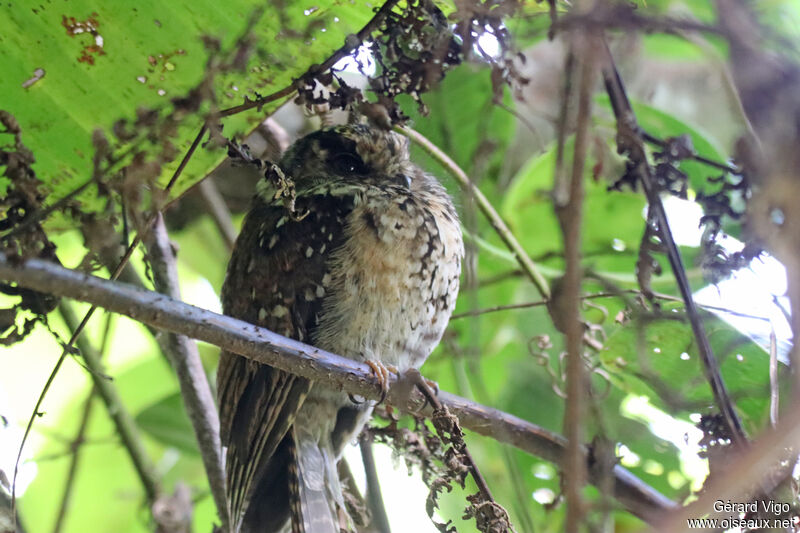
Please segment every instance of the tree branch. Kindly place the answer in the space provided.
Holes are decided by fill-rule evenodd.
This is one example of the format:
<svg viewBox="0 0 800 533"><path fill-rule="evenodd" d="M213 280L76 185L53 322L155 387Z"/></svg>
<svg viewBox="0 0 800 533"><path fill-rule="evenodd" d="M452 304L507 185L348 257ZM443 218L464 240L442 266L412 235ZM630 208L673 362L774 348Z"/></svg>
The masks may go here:
<svg viewBox="0 0 800 533"><path fill-rule="evenodd" d="M195 342L184 335L172 333L156 337L162 350L169 360L179 381L182 399L189 418L193 426L212 494L222 526L223 531L227 531L229 522L228 518L225 485L225 477L219 432L220 426L216 405ZM147 249L156 289L160 292L176 300L180 300L180 292L175 258L162 215L158 214L150 231L144 240Z"/></svg>
<svg viewBox="0 0 800 533"><path fill-rule="evenodd" d="M379 399L381 387L369 366L278 335L270 331L236 319L211 312L174 300L164 295L67 269L49 262L33 259L13 264L0 253L0 278L35 290L92 303L163 330L170 331L198 339L264 364L311 379L337 385L348 392L370 399ZM438 396L441 403L458 416L464 427L555 463L562 463L566 442L563 437L519 418L441 391ZM618 465L615 470L615 496L628 511L651 523L655 522L662 513L673 509L675 504ZM387 397L388 401L405 411L413 411L425 402L417 393L411 400L397 387L391 387ZM590 480L597 482L599 477L590 469Z"/></svg>
<svg viewBox="0 0 800 533"><path fill-rule="evenodd" d="M391 530L383 499L381 492L379 476L376 468L373 450L374 444L371 435L367 432L362 432L359 438L359 445L362 458L362 462L366 477L366 498L371 517L371 525L373 529L381 533L391 533Z"/></svg>
<svg viewBox="0 0 800 533"><path fill-rule="evenodd" d="M617 123L618 151L627 153L635 166L634 171L645 192L648 203L657 223L659 235L665 247L670 264L686 308L686 312L696 340L705 376L709 383L717 406L721 413L730 433L731 440L737 445L746 445L747 438L740 420L723 380L693 298L691 289L681 256L673 237L659 191L654 181L641 134L635 115L607 44L602 40L601 53L601 72Z"/></svg>
<svg viewBox="0 0 800 533"><path fill-rule="evenodd" d="M232 221L231 213L226 204L214 181L207 176L201 180L197 187L197 193L205 204L209 214L217 227L220 234L229 252L233 249L238 233L235 226Z"/></svg>
<svg viewBox="0 0 800 533"><path fill-rule="evenodd" d="M554 207L562 231L564 244L565 270L561 293L552 301L560 316L555 325L564 333L567 356L567 394L564 418L564 430L568 440L567 453L564 469L567 506L565 527L567 531L577 531L583 522L585 509L583 498L583 490L587 477L586 464L582 449L584 422L586 413L585 398L589 383L583 357L584 326L580 313L583 272L581 261L581 228L583 217L584 183L584 170L589 139L589 123L591 116L591 97L595 74L595 56L593 49L597 41L595 31L585 35L573 34L570 57L575 57L575 68L570 72L579 74L577 128L570 176L567 181L565 172L556 172L554 180ZM559 131L559 151L563 153L564 131ZM569 94L565 94L564 110L568 107Z"/></svg>

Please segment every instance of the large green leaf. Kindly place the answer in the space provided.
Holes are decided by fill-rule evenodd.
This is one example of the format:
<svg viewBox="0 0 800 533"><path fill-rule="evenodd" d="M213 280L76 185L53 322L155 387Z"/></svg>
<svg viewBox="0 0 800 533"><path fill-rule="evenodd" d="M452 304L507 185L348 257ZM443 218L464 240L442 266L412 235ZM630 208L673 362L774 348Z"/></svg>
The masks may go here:
<svg viewBox="0 0 800 533"><path fill-rule="evenodd" d="M415 106L409 110L415 128L448 154L462 169L469 173L475 172L475 162L483 175L470 177L479 184L488 176L495 176L504 156L504 152L512 139L515 126L514 118L509 111L493 104L493 91L491 77L491 69L487 66L468 64L449 72L437 90L423 97L430 111L427 117L421 116ZM425 155L421 153L414 159L427 161ZM485 159L489 161L476 161L476 155Z"/></svg>
<svg viewBox="0 0 800 533"><path fill-rule="evenodd" d="M108 131L118 119L134 119L139 109L155 109L168 114L173 108L171 99L186 97L211 70L205 38L219 39L222 52L212 56L218 64L225 54L236 50L236 44L251 24L253 41L245 69L216 76L213 81L218 105L223 109L242 103L245 96L266 95L284 87L313 64L321 62L343 44L345 36L358 30L372 14L370 3L324 0L311 3L269 3L253 0L234 0L222 3L209 0L98 2L94 0L79 0L68 3L8 3L0 7L0 58L4 73L0 80L1 108L13 113L22 128L23 140L36 156L35 172L51 192L51 203L86 182L92 176L92 133L97 127ZM171 140L177 149L174 160L163 169L159 182L164 185L201 126L202 117L200 112L187 115ZM224 149L211 151L199 150L174 191L185 190L225 155ZM224 120L225 135L241 132L258 123L263 113L253 112ZM91 194L80 197L92 208ZM37 71L44 73L40 80L30 83ZM152 146L150 152L158 152L164 146ZM275 108L277 102L265 107L265 112ZM0 188L8 184L0 177ZM129 148L120 142L119 150Z"/></svg>

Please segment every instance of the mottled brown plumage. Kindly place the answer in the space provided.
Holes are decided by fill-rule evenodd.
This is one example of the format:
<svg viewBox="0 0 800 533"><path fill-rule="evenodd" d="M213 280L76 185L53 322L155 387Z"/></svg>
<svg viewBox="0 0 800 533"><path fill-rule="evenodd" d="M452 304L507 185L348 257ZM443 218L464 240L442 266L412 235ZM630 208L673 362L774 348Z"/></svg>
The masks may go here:
<svg viewBox="0 0 800 533"><path fill-rule="evenodd" d="M441 338L456 301L463 247L457 215L443 186L408 160L407 142L402 136L360 125L324 129L298 140L281 160L280 167L297 188L294 214L277 195L269 180L262 181L231 258L222 294L224 313L355 360L372 360L404 370L421 365ZM330 533L349 528L335 466L345 444L361 429L371 413L373 403L353 404L343 392L240 357L223 352L217 373L222 443L227 449L228 498L234 528L249 532L277 532L291 514L293 532Z"/></svg>

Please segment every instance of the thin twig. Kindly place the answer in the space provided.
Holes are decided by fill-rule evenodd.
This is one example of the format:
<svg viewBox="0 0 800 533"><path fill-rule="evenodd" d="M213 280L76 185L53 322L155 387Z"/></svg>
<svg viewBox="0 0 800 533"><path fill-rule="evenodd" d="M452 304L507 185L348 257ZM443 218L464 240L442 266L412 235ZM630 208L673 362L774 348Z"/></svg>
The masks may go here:
<svg viewBox="0 0 800 533"><path fill-rule="evenodd" d="M4 489L0 489L0 527L3 527L3 533L28 533L18 512L12 518L11 511L11 499L9 494Z"/></svg>
<svg viewBox="0 0 800 533"><path fill-rule="evenodd" d="M653 178L635 116L607 45L604 41L601 50L602 55L601 70L617 123L620 150L626 151L635 166L634 170L644 190L650 208L654 214L661 239L665 247L670 264L686 308L686 312L694 333L706 378L709 382L716 404L722 415L729 430L732 441L737 445L746 445L747 438L740 420L723 380L696 306L680 253L674 240L663 204Z"/></svg>
<svg viewBox="0 0 800 533"><path fill-rule="evenodd" d="M159 493L159 484L154 465L144 446L142 438L132 416L124 405L116 388L111 381L103 377L102 366L99 355L85 335L81 335L75 340L87 367L91 370L90 375L96 390L116 428L118 434L132 461L146 494L147 500L151 504L155 501ZM60 302L59 307L59 312L70 330L77 331L78 319L72 308L65 302Z"/></svg>
<svg viewBox="0 0 800 533"><path fill-rule="evenodd" d="M532 282L542 297L546 299L550 299L550 291L547 281L527 254L506 224L488 200L460 167L446 154L421 134L407 127L396 127L397 131L406 136L421 147L433 157L457 180L461 187L467 190L475 199L479 207L497 233L512 253L522 269Z"/></svg>
<svg viewBox="0 0 800 533"><path fill-rule="evenodd" d="M504 305L487 308L473 310L462 313L452 315L450 319L451 321L468 317L478 316L484 314L510 310L523 309L548 305L546 299L533 302L528 302L517 304Z"/></svg>
<svg viewBox="0 0 800 533"><path fill-rule="evenodd" d="M733 174L739 174L742 170L732 165L718 162L695 153L691 153L688 158L720 170ZM644 131L641 132L642 139L661 148L666 148L669 144L667 142L659 138Z"/></svg>
<svg viewBox="0 0 800 533"><path fill-rule="evenodd" d="M65 485L55 524L53 530L54 533L59 533L62 529L66 514L70 504L72 491L80 460L82 447L85 442L85 434L92 409L96 393L93 387L87 396L78 430L74 439L70 447L72 454L70 458L70 463L65 481ZM110 335L113 314L107 313L102 339L99 347L97 351L101 358L105 355Z"/></svg>
<svg viewBox="0 0 800 533"><path fill-rule="evenodd" d="M490 501L494 501L489 487L465 445L463 451L463 453L467 460L470 472L484 500ZM416 387L423 395L428 403L433 407L434 411L442 411L444 407L435 394L419 374L416 380Z"/></svg>
<svg viewBox="0 0 800 533"><path fill-rule="evenodd" d="M0 254L0 278L34 290L88 302L160 329L190 336L251 359L312 380L339 386L347 392L369 399L379 399L381 387L369 366L281 336L252 324L182 303L160 294L63 268L50 262L34 259L27 260L19 264L11 264L4 254ZM563 459L566 443L563 437L523 420L495 409L440 391L437 399L459 418L464 427L553 462L560 463ZM648 521L654 520L659 513L674 507L672 502L618 465L615 470L615 495L630 512ZM386 400L404 410L414 410L425 400L412 398L411 402L402 387L391 387Z"/></svg>
<svg viewBox="0 0 800 533"><path fill-rule="evenodd" d="M502 305L486 308L476 309L452 315L450 319L451 321L464 318L503 311L525 309L543 306L548 302L544 300L520 303L516 304ZM751 319L770 322L770 318L743 312L724 307L698 303L697 305L701 308L708 311L713 311ZM617 297L623 294L641 294L641 291L634 289L621 289L617 291L593 293L580 296L582 300L586 300ZM683 303L683 299L665 294L653 293L655 298L667 301Z"/></svg>
<svg viewBox="0 0 800 533"><path fill-rule="evenodd" d="M81 416L78 429L70 447L72 454L71 456L61 500L57 514L56 521L53 529L53 533L59 533L62 529L67 510L71 501L72 490L80 461L82 445L85 441L85 435L89 419L91 415L94 397L94 389L92 389L87 396Z"/></svg>

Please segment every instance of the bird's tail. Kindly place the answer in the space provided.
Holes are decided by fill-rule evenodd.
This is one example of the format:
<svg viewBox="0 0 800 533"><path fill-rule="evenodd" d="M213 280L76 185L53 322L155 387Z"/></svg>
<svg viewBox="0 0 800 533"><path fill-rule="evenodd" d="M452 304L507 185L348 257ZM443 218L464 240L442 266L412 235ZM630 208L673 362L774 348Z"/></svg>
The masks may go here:
<svg viewBox="0 0 800 533"><path fill-rule="evenodd" d="M339 533L352 530L351 522L345 510L343 497L336 466L336 458L333 450L318 441L313 435L303 429L294 426L289 471L291 518L292 533Z"/></svg>

